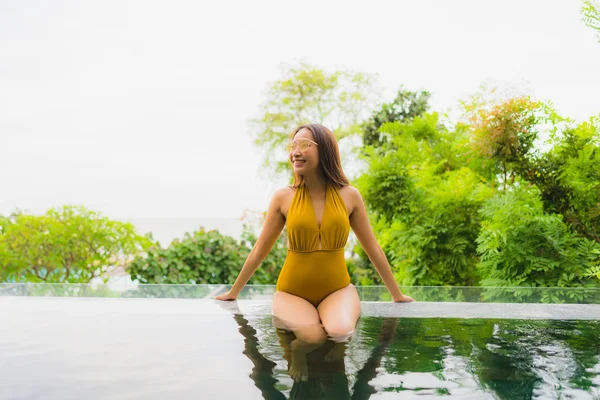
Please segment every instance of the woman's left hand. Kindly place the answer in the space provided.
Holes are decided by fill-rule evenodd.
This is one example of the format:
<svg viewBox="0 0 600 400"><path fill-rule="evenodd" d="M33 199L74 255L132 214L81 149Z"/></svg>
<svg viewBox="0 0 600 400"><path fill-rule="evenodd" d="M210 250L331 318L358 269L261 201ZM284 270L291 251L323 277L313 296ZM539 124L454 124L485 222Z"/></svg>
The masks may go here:
<svg viewBox="0 0 600 400"><path fill-rule="evenodd" d="M397 303L409 302L413 302L415 300L412 297L404 295L402 295L402 297L398 299L394 299L394 302Z"/></svg>

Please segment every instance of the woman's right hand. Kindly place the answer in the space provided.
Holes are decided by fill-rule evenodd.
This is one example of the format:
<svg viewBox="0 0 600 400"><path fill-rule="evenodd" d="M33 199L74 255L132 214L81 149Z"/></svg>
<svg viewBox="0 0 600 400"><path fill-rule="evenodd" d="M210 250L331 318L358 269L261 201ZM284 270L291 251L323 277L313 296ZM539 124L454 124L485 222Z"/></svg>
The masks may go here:
<svg viewBox="0 0 600 400"><path fill-rule="evenodd" d="M402 295L402 297L398 299L394 299L395 304L396 303L413 302L415 301L412 297L404 295Z"/></svg>
<svg viewBox="0 0 600 400"><path fill-rule="evenodd" d="M231 293L231 290L216 296L214 296L214 299L218 300L229 301L235 300L237 297L237 295Z"/></svg>

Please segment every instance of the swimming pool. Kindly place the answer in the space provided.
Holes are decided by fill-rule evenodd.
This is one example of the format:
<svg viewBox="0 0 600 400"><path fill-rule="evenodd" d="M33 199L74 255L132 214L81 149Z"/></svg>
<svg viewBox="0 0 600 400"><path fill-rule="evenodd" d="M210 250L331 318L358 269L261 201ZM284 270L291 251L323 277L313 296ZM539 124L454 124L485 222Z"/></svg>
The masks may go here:
<svg viewBox="0 0 600 400"><path fill-rule="evenodd" d="M274 328L270 311L270 288L250 288L237 302L219 302L205 298L223 289L217 286L167 285L163 287L119 288L79 286L23 285L0 285L0 399L135 399L174 398L229 399L339 398L368 399L442 397L517 399L525 398L600 398L600 304L554 304L447 301L398 304L368 301L372 293L383 295L384 288L372 288L363 293L362 314L355 333L350 342L338 344L329 341L307 356L308 381L294 382L288 375L289 347L294 335Z"/></svg>

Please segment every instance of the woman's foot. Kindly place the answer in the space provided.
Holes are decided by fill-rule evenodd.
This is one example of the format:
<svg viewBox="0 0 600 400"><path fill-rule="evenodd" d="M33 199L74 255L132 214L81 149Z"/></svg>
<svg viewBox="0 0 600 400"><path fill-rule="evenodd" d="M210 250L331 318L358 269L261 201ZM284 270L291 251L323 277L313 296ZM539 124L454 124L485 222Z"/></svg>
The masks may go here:
<svg viewBox="0 0 600 400"><path fill-rule="evenodd" d="M328 362L333 362L340 361L344 359L346 347L346 343L342 342L337 342L339 343L335 343L333 348L325 355L324 360Z"/></svg>
<svg viewBox="0 0 600 400"><path fill-rule="evenodd" d="M301 381L308 381L308 368L307 363L306 354L314 348L314 346L308 346L297 339L296 339L291 342L291 362L288 369L289 374L295 382Z"/></svg>

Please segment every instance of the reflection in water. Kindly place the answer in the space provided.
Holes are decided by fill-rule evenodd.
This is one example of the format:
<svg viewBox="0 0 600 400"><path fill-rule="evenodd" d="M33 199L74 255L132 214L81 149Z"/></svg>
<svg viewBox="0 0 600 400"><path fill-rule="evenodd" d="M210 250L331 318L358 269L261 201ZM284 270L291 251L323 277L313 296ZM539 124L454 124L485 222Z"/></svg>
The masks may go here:
<svg viewBox="0 0 600 400"><path fill-rule="evenodd" d="M334 342L329 340L306 355L306 367L309 379L303 380L294 380L289 395L289 399L367 399L377 390L368 383L377 375L377 369L380 365L385 350L393 338L399 319L388 318L384 321L376 344L373 348L368 359L360 371L356 375L356 380L351 391L347 375L344 357L348 342ZM245 348L243 353L255 364L250 375L265 399L286 399L281 387L277 388L277 382L273 373L276 363L267 359L258 349L257 331L253 328L235 304L233 308L235 320L238 324L240 333L244 336ZM279 328L275 328L281 346L284 352L283 356L288 364L288 370L293 364L293 343L296 338L293 332Z"/></svg>
<svg viewBox="0 0 600 400"><path fill-rule="evenodd" d="M350 342L335 343L330 340L307 355L306 361L308 381L295 381L289 377L289 365L293 365L292 346L295 336L292 332L277 328L269 318L245 317L234 305L234 318L245 341L244 353L252 362L254 366L250 375L265 399L367 399L389 392L411 396L430 396L503 399L557 399L561 398L600 399L600 321L593 321L444 319L420 318L401 319L361 317L355 335Z"/></svg>

